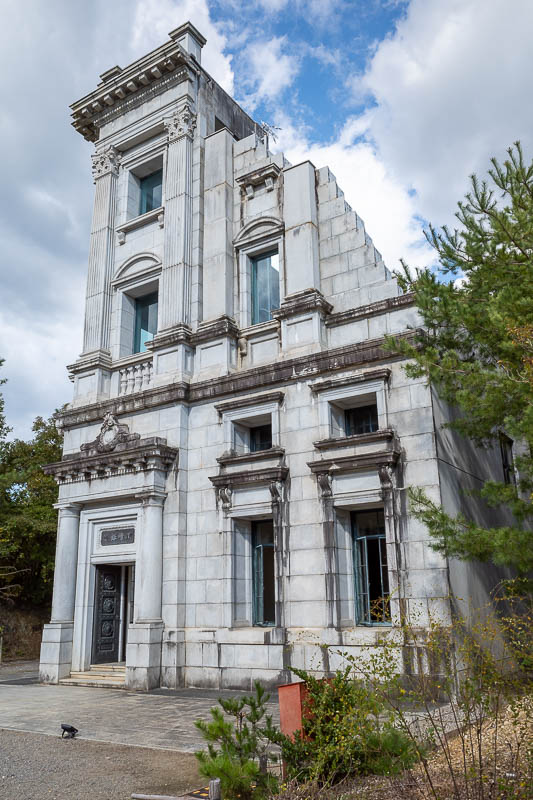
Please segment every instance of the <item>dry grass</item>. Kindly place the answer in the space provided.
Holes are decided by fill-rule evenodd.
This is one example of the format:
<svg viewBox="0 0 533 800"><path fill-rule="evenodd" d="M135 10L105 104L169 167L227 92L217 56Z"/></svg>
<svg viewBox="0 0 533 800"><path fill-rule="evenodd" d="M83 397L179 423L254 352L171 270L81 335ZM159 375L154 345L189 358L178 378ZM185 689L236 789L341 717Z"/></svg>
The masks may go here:
<svg viewBox="0 0 533 800"><path fill-rule="evenodd" d="M484 723L479 733L471 728L448 736L447 752L437 747L428 756L425 762L398 777L377 776L350 779L334 787L299 786L295 784L288 786L277 796L278 800L533 800L533 696L529 695L520 699L515 706L510 706L499 716ZM483 765L484 780L480 781L480 758Z"/></svg>

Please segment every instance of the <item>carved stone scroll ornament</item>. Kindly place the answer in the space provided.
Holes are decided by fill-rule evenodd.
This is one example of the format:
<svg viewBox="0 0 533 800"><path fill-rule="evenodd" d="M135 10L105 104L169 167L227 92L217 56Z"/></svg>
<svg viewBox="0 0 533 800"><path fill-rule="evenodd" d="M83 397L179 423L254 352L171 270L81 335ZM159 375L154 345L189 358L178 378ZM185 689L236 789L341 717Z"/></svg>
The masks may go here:
<svg viewBox="0 0 533 800"><path fill-rule="evenodd" d="M136 441L140 439L140 434L136 433L130 433L127 424L119 424L116 418L111 412L106 412L100 432L94 441L80 445L83 452L92 451L98 453L103 453L112 452L119 444Z"/></svg>
<svg viewBox="0 0 533 800"><path fill-rule="evenodd" d="M169 143L176 141L186 136L191 139L194 137L194 133L196 126L196 115L189 104L185 104L182 108L178 109L172 116L164 120Z"/></svg>
<svg viewBox="0 0 533 800"><path fill-rule="evenodd" d="M100 150L97 150L92 156L92 170L93 178L95 181L99 178L109 173L118 174L121 156L118 150L112 146L108 146Z"/></svg>
<svg viewBox="0 0 533 800"><path fill-rule="evenodd" d="M281 504L282 500L283 483L280 481L273 481L269 484L269 488L272 499L272 504Z"/></svg>
<svg viewBox="0 0 533 800"><path fill-rule="evenodd" d="M331 477L329 473L325 472L321 473L317 473L317 481L320 492L321 498L328 498L332 496L332 490Z"/></svg>
<svg viewBox="0 0 533 800"><path fill-rule="evenodd" d="M231 507L232 499L232 491L230 487L226 486L222 486L216 488L216 494L217 502L221 504L222 510L226 513L230 511Z"/></svg>
<svg viewBox="0 0 533 800"><path fill-rule="evenodd" d="M391 467L387 465L380 465L378 468L378 473L381 485L382 491L385 492L389 492L393 490L393 482L392 478L393 472Z"/></svg>

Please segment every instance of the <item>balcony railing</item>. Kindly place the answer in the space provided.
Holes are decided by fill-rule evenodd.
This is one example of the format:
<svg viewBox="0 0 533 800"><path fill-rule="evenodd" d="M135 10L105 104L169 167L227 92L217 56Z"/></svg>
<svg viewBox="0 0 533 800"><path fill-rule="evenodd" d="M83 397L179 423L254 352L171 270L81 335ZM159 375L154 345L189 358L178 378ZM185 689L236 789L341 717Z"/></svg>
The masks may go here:
<svg viewBox="0 0 533 800"><path fill-rule="evenodd" d="M123 367L119 371L119 396L127 395L142 391L149 388L152 384L152 359Z"/></svg>

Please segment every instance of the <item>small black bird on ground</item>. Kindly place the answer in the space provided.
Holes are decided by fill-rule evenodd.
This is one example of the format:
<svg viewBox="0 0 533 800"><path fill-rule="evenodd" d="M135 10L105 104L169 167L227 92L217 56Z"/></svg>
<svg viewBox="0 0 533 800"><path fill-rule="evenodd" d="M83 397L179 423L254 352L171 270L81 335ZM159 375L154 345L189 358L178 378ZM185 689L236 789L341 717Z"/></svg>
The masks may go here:
<svg viewBox="0 0 533 800"><path fill-rule="evenodd" d="M65 737L68 738L75 738L76 734L78 733L78 729L73 726L69 724L61 723L62 735L61 739Z"/></svg>

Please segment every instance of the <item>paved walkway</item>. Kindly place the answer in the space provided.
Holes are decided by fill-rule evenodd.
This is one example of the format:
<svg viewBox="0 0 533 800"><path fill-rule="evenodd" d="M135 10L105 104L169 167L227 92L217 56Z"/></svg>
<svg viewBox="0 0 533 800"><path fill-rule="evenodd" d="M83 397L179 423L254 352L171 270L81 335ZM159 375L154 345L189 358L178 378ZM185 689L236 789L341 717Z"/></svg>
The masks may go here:
<svg viewBox="0 0 533 800"><path fill-rule="evenodd" d="M241 696L242 692L224 692L213 690L158 690L148 693L139 693L122 690L42 685L38 683L38 665L34 662L19 662L0 666L0 728L58 736L62 722L73 724L79 731L78 738L93 741L171 750L191 753L203 746L203 740L193 724L197 718L208 719L210 710L220 696ZM279 719L277 703L271 703L268 708L276 723Z"/></svg>

